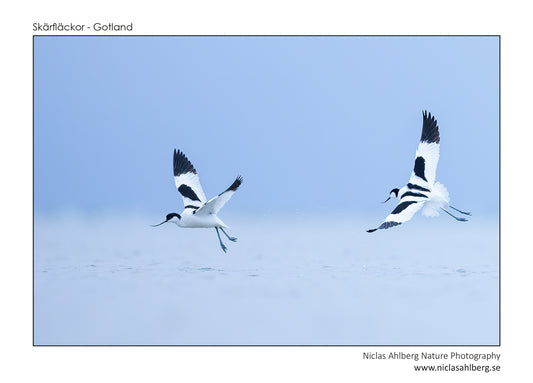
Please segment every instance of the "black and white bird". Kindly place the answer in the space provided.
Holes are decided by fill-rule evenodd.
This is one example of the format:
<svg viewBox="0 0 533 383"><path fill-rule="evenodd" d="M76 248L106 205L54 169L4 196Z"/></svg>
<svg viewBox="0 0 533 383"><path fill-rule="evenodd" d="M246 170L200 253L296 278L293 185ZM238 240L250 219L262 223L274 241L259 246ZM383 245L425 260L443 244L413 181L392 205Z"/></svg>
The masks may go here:
<svg viewBox="0 0 533 383"><path fill-rule="evenodd" d="M168 222L174 223L178 226L184 228L215 228L222 249L225 253L227 249L220 237L219 230L223 232L229 240L235 242L237 238L229 236L223 228L228 228L217 215L220 209L225 205L241 184L244 179L239 175L229 188L217 196L207 201L206 197L200 183L199 177L195 168L183 153L174 149L173 164L175 184L184 201L184 209L181 215L176 213L168 213L164 222L151 227L156 227Z"/></svg>
<svg viewBox="0 0 533 383"><path fill-rule="evenodd" d="M451 208L462 214L471 215L471 213L459 210L449 204L449 194L445 186L438 182L435 182L437 165L439 157L440 138L437 123L434 117L425 110L423 113L423 125L421 138L416 153L415 164L409 181L407 185L400 189L396 188L391 190L388 198L383 203L387 202L391 198L395 198L399 200L398 204L391 213L378 228L367 230L368 233L373 232L379 229L387 229L401 224L411 219L417 211L422 210L422 215L430 217L434 217L439 216L440 210L445 212L457 220L463 222L467 219L456 217L445 209Z"/></svg>

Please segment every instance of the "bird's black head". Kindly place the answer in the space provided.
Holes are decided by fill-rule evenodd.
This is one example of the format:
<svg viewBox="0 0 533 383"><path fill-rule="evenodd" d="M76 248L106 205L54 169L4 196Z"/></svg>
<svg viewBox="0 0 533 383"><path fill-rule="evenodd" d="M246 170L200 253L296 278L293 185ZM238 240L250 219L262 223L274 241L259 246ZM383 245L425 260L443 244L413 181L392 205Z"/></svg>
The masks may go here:
<svg viewBox="0 0 533 383"><path fill-rule="evenodd" d="M179 214L175 213L168 213L166 217L166 221L168 221L172 219L173 217L177 217L179 221L180 218L181 220L181 216Z"/></svg>
<svg viewBox="0 0 533 383"><path fill-rule="evenodd" d="M386 203L391 197L398 198L399 189L397 188L395 188L391 190L389 194L389 197L384 201L381 203Z"/></svg>
<svg viewBox="0 0 533 383"><path fill-rule="evenodd" d="M177 218L179 221L181 218L181 216L179 214L175 213L170 213L166 215L166 220L164 221L159 224L155 225L151 225L152 227L156 227L161 225L170 221L174 218ZM175 222L177 222L176 220Z"/></svg>

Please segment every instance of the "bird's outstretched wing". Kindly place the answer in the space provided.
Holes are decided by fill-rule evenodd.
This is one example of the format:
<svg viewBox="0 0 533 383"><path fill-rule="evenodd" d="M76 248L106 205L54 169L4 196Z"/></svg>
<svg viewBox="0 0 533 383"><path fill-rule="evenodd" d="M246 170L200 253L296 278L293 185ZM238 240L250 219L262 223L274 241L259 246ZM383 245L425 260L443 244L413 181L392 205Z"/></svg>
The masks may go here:
<svg viewBox="0 0 533 383"><path fill-rule="evenodd" d="M439 157L440 138L437 123L434 117L425 110L423 113L423 126L421 138L416 153L415 164L409 182L410 184L417 185L424 188L431 189L435 181L436 175L436 170Z"/></svg>
<svg viewBox="0 0 533 383"><path fill-rule="evenodd" d="M231 186L223 192L210 200L195 212L196 215L200 215L217 214L218 212L231 197L242 183L244 179L240 176L238 176Z"/></svg>
<svg viewBox="0 0 533 383"><path fill-rule="evenodd" d="M174 150L173 164L175 183L179 192L183 198L185 209L191 208L192 209L197 209L201 206L206 203L207 200L200 183L199 177L194 167L184 154L179 150Z"/></svg>
<svg viewBox="0 0 533 383"><path fill-rule="evenodd" d="M393 211L388 215L384 221L378 228L368 230L366 231L370 233L375 231L379 229L387 229L401 224L410 220L418 210L419 210L423 207L422 199L427 197L408 197L400 199L400 201Z"/></svg>

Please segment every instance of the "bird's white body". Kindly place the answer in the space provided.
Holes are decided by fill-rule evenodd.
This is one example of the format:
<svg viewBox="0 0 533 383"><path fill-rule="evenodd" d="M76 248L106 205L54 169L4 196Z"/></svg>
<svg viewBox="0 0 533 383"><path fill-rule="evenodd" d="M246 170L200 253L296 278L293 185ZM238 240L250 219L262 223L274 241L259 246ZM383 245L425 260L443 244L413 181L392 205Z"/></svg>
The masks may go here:
<svg viewBox="0 0 533 383"><path fill-rule="evenodd" d="M423 216L430 217L439 217L441 209L449 209L449 200L450 202L449 194L445 186L438 182L436 182L433 186L427 200L423 202L421 213Z"/></svg>
<svg viewBox="0 0 533 383"><path fill-rule="evenodd" d="M381 229L387 229L401 224L410 220L420 209L423 216L436 217L443 211L460 221L467 221L463 218L458 218L454 216L446 210L449 206L463 214L470 215L470 213L463 212L449 205L450 200L449 194L445 186L438 182L435 182L437 165L439 157L440 139L437 123L433 116L423 113L423 126L421 139L416 152L415 165L410 178L408 184L400 189L392 189L389 198L395 198L399 200L398 204L379 227L375 229L368 230L369 233Z"/></svg>
<svg viewBox="0 0 533 383"><path fill-rule="evenodd" d="M186 210L181 214L181 219L173 218L170 222L174 223L178 226L184 228L216 228L214 227L223 228L229 228L217 215L213 214L201 215L197 214L193 214Z"/></svg>

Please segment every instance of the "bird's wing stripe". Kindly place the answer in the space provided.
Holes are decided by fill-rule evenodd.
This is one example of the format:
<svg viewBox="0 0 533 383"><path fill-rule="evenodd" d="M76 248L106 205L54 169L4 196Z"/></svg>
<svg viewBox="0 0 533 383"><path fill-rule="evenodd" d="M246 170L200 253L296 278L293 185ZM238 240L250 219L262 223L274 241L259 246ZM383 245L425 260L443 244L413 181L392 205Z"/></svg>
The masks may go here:
<svg viewBox="0 0 533 383"><path fill-rule="evenodd" d="M416 158L415 162L414 171L415 175L427 182L427 180L424 174L425 168L425 161L423 157L420 156Z"/></svg>
<svg viewBox="0 0 533 383"><path fill-rule="evenodd" d="M422 191L429 192L431 191L428 189L415 184L409 183L408 182L407 187L410 189Z"/></svg>
<svg viewBox="0 0 533 383"><path fill-rule="evenodd" d="M190 199L192 201L197 201L201 202L197 195L188 185L183 184L179 186L178 190L183 197L186 198Z"/></svg>
<svg viewBox="0 0 533 383"><path fill-rule="evenodd" d="M422 185L425 187L431 188L436 179L436 170L439 157L439 144L435 143L420 142L416 151L415 158L415 164L409 182L412 183Z"/></svg>
<svg viewBox="0 0 533 383"><path fill-rule="evenodd" d="M385 218L384 222L391 221L399 222L401 223L409 221L419 209L421 209L424 204L420 199L419 201L407 201L399 203L393 211Z"/></svg>
<svg viewBox="0 0 533 383"><path fill-rule="evenodd" d="M193 210L199 209L200 206L188 205L183 208L185 209L190 209L188 208L193 209L195 209Z"/></svg>
<svg viewBox="0 0 533 383"><path fill-rule="evenodd" d="M409 196L413 197L417 197L428 198L425 194L412 192L410 191L408 191L401 195L400 199L403 199L405 197L409 197Z"/></svg>
<svg viewBox="0 0 533 383"><path fill-rule="evenodd" d="M417 203L417 201L407 201L399 203L391 213L391 215L394 214L399 214L403 211L410 205L414 203Z"/></svg>

